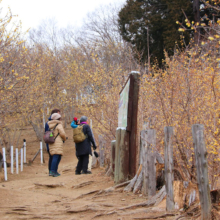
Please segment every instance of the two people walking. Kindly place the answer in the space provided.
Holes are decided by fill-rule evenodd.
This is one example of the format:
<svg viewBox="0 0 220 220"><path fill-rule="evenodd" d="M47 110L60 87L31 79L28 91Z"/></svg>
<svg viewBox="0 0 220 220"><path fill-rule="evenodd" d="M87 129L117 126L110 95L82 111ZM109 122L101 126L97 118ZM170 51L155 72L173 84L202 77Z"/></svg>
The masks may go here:
<svg viewBox="0 0 220 220"><path fill-rule="evenodd" d="M55 141L51 144L47 144L47 151L49 155L48 167L49 171L49 176L57 177L61 175L58 172L58 168L61 158L63 154L63 143L66 141L67 137L62 124L60 110L55 108L51 113L51 115L48 120L49 120L45 125L45 132L50 130L51 132L53 129L53 133ZM82 129L82 133L86 136L84 140L75 144L76 152L76 156L78 159L78 161L75 173L76 175L85 174L91 174L91 170L88 170L89 158L90 155L90 166L91 164L92 155L91 144L94 150L97 148L92 131L88 123L88 119L86 116L82 116L78 121L76 117L71 124L72 129L76 129L79 125Z"/></svg>

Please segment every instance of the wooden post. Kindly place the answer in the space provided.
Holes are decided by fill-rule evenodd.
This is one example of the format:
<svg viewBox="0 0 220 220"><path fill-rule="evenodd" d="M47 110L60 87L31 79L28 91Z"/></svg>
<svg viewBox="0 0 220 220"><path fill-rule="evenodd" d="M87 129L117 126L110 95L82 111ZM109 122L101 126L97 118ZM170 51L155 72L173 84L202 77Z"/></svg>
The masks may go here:
<svg viewBox="0 0 220 220"><path fill-rule="evenodd" d="M146 130L142 130L140 134L140 142L139 157L139 165L142 164L143 164L143 159L144 161L143 154L145 150L146 145L147 147L146 136Z"/></svg>
<svg viewBox="0 0 220 220"><path fill-rule="evenodd" d="M173 211L175 207L174 204L173 184L173 178L174 180L173 171L173 131L173 127L166 127L164 128L165 136L165 176L166 194L167 192L166 201L166 210L169 211Z"/></svg>
<svg viewBox="0 0 220 220"><path fill-rule="evenodd" d="M99 158L100 163L100 167L104 167L104 163L105 157L104 159L105 147L105 143L104 139L102 135L99 135L98 137L99 141L99 145L100 159Z"/></svg>
<svg viewBox="0 0 220 220"><path fill-rule="evenodd" d="M115 155L116 141L114 140L112 141L111 142L111 166L113 174L114 174L115 170Z"/></svg>
<svg viewBox="0 0 220 220"><path fill-rule="evenodd" d="M204 125L198 124L194 124L192 127L193 142L195 155L196 162L197 176L197 180L198 184L200 201L202 214L202 220L207 220L211 219L211 203L210 192L208 174L207 154L204 137Z"/></svg>
<svg viewBox="0 0 220 220"><path fill-rule="evenodd" d="M130 131L129 148L129 173L130 177L134 177L136 173L137 169L137 158L138 146L138 142L139 134L137 134L137 125L138 119L137 121L138 109L139 87L140 80L140 76L139 72L131 72L130 77L130 87L129 94L128 113L128 123L127 130Z"/></svg>
<svg viewBox="0 0 220 220"><path fill-rule="evenodd" d="M156 195L156 158L155 154L156 140L156 131L153 129L148 129L147 132L147 157L145 160L147 159L147 173L145 173L147 182L147 189L148 187L147 194L148 196L152 196Z"/></svg>
<svg viewBox="0 0 220 220"><path fill-rule="evenodd" d="M41 150L40 148L37 153L35 155L31 161L28 162L30 163L34 162L35 159L40 152Z"/></svg>
<svg viewBox="0 0 220 220"><path fill-rule="evenodd" d="M148 172L147 161L147 132L146 130L142 130L141 132L140 149L140 164L142 164L143 176L143 180L142 193L145 195L147 195L148 191L147 182L147 176Z"/></svg>
<svg viewBox="0 0 220 220"><path fill-rule="evenodd" d="M115 175L114 180L116 184L121 183L119 182L124 182L128 179L129 175L129 135L125 128L118 128L116 131L116 141L115 160Z"/></svg>

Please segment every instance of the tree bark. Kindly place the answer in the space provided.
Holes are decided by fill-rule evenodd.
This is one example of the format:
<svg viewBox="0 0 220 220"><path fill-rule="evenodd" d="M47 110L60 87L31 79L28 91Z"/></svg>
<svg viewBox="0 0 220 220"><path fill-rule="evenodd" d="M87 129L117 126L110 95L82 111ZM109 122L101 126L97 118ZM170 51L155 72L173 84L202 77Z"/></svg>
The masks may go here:
<svg viewBox="0 0 220 220"><path fill-rule="evenodd" d="M200 24L200 7L199 0L193 0L193 6L194 20L197 27L198 25L196 24ZM197 28L194 34L194 40L196 44L199 44L200 36L200 28Z"/></svg>

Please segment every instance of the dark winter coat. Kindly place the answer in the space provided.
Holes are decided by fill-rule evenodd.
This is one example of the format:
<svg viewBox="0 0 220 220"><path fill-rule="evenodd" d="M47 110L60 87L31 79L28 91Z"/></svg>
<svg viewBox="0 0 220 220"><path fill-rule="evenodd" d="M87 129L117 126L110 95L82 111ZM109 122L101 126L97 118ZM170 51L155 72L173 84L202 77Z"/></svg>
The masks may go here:
<svg viewBox="0 0 220 220"><path fill-rule="evenodd" d="M91 146L92 143L94 149L95 148L96 150L96 145L95 140L94 140L92 131L89 125L87 124L86 123L83 127L83 131L84 133L87 137L83 142L77 143L75 144L76 148L76 154L77 158L79 156L87 155L88 154L92 155Z"/></svg>
<svg viewBox="0 0 220 220"><path fill-rule="evenodd" d="M48 120L49 121L45 123L45 132L48 131L49 131L49 127L48 123L50 121L51 121L51 115L48 119ZM46 144L47 150L49 153L49 144Z"/></svg>

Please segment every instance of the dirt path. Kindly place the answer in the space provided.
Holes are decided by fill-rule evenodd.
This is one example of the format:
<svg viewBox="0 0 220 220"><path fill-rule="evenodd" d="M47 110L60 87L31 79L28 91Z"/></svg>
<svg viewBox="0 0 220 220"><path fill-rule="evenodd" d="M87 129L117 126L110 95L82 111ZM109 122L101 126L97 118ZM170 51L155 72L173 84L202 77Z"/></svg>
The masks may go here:
<svg viewBox="0 0 220 220"><path fill-rule="evenodd" d="M147 199L132 193L124 193L121 189L108 193L97 194L99 191L115 185L111 178L104 176L104 170L99 168L93 169L91 175L75 175L75 168L77 161L72 140L70 137L65 146L64 154L59 167L60 177L48 177L47 163L41 165L39 157L31 166L25 166L23 172L18 175L8 174L8 182L0 182L0 219L68 219L72 220L77 219L119 219L143 219L143 217L159 216L165 213L165 202L163 201L158 207L150 208L144 207L137 209L122 211L118 208L145 201ZM31 159L38 148L39 143L27 141L27 159ZM71 136L71 130L67 128L67 133ZM93 193L80 197L80 196L93 191ZM172 216L163 219L174 219ZM48 158L45 153L46 163ZM7 171L10 172L10 167ZM23 136L28 135L24 133Z"/></svg>

